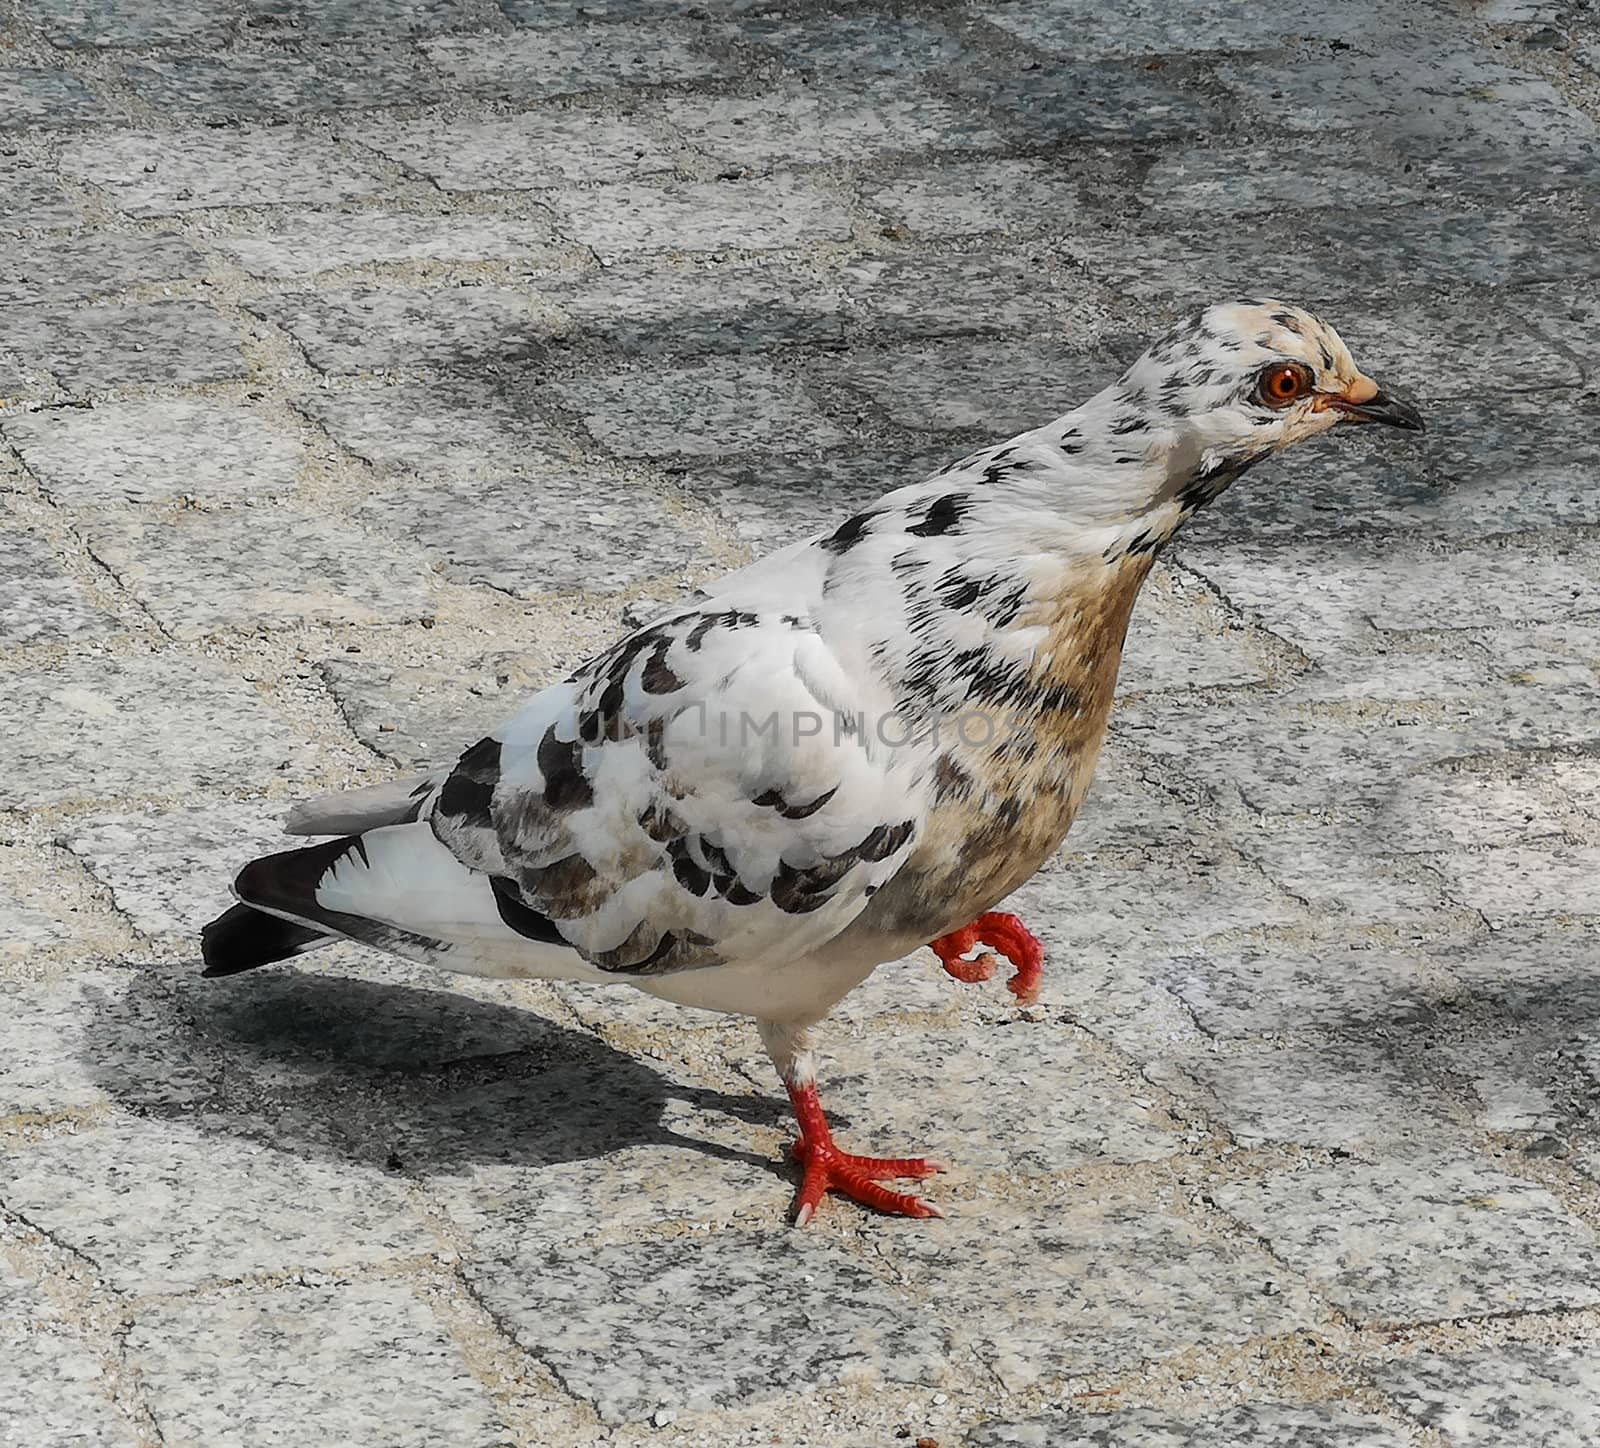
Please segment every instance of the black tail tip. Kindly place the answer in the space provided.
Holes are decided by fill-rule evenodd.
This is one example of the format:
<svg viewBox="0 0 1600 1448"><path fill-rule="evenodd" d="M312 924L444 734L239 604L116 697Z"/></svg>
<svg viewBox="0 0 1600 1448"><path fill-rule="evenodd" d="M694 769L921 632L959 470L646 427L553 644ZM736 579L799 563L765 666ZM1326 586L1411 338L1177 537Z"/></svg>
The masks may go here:
<svg viewBox="0 0 1600 1448"><path fill-rule="evenodd" d="M204 963L203 978L224 977L276 962L300 953L326 938L325 932L271 915L244 904L237 904L201 928L201 946Z"/></svg>

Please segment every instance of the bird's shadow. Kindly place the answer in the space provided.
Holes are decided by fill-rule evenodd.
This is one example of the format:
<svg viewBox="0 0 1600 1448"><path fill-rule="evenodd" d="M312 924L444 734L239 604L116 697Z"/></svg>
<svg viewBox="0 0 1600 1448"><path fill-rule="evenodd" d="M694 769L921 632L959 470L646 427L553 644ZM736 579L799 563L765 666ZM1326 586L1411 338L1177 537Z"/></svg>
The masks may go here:
<svg viewBox="0 0 1600 1448"><path fill-rule="evenodd" d="M719 1132L707 1118L718 1114L753 1125L778 1126L786 1114L773 1097L714 1090L670 1075L582 1030L556 1023L526 1009L431 988L288 968L272 968L225 980L204 980L192 964L134 969L124 990L93 992L80 1048L84 1063L104 1090L133 1114L185 1121L202 1132L230 1134L296 1155L363 1163L425 1177L491 1163L537 1166L594 1158L639 1145L674 1145L771 1170L782 1170L773 1157L700 1134L743 1136L743 1131Z"/></svg>

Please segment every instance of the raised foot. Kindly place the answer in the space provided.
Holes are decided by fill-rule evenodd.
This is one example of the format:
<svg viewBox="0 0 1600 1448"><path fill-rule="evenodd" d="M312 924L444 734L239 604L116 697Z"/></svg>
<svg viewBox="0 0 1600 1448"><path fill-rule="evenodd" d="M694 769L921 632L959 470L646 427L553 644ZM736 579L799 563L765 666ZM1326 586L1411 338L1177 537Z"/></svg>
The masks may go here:
<svg viewBox="0 0 1600 1448"><path fill-rule="evenodd" d="M945 970L956 979L968 983L984 981L993 977L997 968L996 953L1006 958L1016 970L1006 986L1022 1004L1030 1004L1037 999L1042 978L1044 955L1042 944L1015 914L990 912L979 917L968 926L930 942L930 947L939 958ZM971 960L964 958L978 946L986 947L984 953Z"/></svg>

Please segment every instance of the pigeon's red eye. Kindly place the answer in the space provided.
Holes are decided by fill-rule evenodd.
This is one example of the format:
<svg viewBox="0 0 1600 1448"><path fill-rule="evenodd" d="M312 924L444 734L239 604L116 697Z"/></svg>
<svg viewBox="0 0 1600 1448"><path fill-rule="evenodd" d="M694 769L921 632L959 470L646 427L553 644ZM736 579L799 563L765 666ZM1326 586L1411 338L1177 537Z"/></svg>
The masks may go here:
<svg viewBox="0 0 1600 1448"><path fill-rule="evenodd" d="M1283 408L1304 396L1312 390L1312 378L1308 369L1294 362L1270 365L1261 375L1257 389L1258 400L1270 407Z"/></svg>

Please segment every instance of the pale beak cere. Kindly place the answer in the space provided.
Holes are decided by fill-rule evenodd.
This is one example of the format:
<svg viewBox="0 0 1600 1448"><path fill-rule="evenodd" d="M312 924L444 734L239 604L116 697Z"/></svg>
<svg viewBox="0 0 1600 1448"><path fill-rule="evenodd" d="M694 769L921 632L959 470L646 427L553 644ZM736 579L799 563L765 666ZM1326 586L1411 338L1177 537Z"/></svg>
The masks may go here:
<svg viewBox="0 0 1600 1448"><path fill-rule="evenodd" d="M1362 374L1341 393L1320 395L1314 406L1319 410L1334 409L1351 420L1373 422L1419 432L1426 430L1423 418L1414 406L1383 391L1374 380Z"/></svg>

